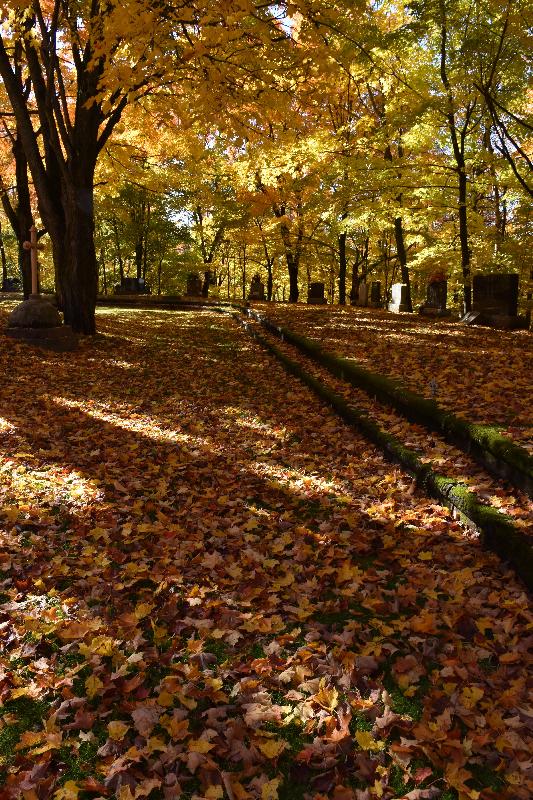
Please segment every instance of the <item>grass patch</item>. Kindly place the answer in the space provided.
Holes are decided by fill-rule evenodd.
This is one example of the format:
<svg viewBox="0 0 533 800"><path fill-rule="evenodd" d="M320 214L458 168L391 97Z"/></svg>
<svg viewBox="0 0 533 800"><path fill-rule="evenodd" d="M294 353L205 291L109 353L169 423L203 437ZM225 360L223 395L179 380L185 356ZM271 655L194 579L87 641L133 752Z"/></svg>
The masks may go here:
<svg viewBox="0 0 533 800"><path fill-rule="evenodd" d="M11 763L15 755L15 748L24 732L32 730L39 730L50 706L46 701L39 701L26 697L21 697L5 703L2 710L2 718L7 723L0 731L0 786L5 778L5 771ZM17 719L13 722L9 721L12 717Z"/></svg>

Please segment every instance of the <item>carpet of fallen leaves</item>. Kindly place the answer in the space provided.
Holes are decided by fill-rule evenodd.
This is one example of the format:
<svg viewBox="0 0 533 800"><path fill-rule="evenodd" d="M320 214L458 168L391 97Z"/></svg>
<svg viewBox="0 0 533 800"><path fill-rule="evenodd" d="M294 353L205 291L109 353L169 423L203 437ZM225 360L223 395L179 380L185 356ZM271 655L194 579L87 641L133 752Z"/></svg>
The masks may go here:
<svg viewBox="0 0 533 800"><path fill-rule="evenodd" d="M3 337L1 341L0 474L0 795L1 800L181 798L244 800L496 799L527 800L532 794L530 676L533 615L522 583L441 508L415 489L410 478L385 460L279 366L228 317L212 312L117 311L99 314L99 334L68 354L49 353Z"/></svg>
<svg viewBox="0 0 533 800"><path fill-rule="evenodd" d="M399 380L411 390L427 398L434 397L441 406L476 423L501 426L503 432L533 453L533 335L525 330L507 331L478 326L468 327L454 321L409 314L392 314L383 310L332 306L289 306L281 304L253 304L272 320L296 332L319 341L325 349L351 359L370 370Z"/></svg>

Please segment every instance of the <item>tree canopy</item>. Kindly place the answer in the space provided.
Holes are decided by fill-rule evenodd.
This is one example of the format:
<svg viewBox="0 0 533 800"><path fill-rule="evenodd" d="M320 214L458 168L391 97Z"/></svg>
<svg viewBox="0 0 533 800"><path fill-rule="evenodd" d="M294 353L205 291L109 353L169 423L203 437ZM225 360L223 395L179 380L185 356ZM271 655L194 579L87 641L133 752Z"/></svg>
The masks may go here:
<svg viewBox="0 0 533 800"><path fill-rule="evenodd" d="M0 46L3 206L19 240L33 210L50 238L55 289L68 323L81 332L93 333L96 296L126 271L146 278L157 291L178 291L189 270L216 272L218 289L231 296L245 291L251 272L259 272L268 282L269 296L296 301L311 280L324 280L331 300L343 303L363 279L373 275L387 287L400 277L417 297L430 274L444 271L468 310L472 271L520 271L525 279L531 270L526 239L531 210L531 92L527 56L531 41L525 0L497 3L492 0L398 2L298 2L270 4L248 0L162 4L144 0L129 2L17 2L3 4Z"/></svg>

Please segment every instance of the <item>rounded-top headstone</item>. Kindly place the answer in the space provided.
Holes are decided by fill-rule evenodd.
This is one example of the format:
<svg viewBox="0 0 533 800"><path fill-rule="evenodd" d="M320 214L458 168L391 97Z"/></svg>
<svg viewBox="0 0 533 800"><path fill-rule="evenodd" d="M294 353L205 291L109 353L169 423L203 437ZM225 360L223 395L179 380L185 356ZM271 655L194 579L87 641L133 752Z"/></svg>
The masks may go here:
<svg viewBox="0 0 533 800"><path fill-rule="evenodd" d="M55 328L62 325L62 321L59 313L57 309L49 300L39 295L33 295L18 305L11 313L8 318L8 328Z"/></svg>

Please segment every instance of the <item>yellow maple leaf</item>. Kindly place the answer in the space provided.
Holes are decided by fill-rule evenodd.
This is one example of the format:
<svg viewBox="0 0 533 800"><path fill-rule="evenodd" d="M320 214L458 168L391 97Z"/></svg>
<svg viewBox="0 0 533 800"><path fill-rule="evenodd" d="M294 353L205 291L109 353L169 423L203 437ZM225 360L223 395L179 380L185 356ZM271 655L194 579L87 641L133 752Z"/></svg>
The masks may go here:
<svg viewBox="0 0 533 800"><path fill-rule="evenodd" d="M359 730L355 732L355 737L360 747L364 750L382 750L385 746L385 742L375 740L371 733L367 731L359 731Z"/></svg>
<svg viewBox="0 0 533 800"><path fill-rule="evenodd" d="M22 735L18 743L15 748L15 751L30 747L42 742L45 736L44 731L39 732L25 731Z"/></svg>
<svg viewBox="0 0 533 800"><path fill-rule="evenodd" d="M74 780L66 781L64 785L54 793L53 800L77 800L80 789Z"/></svg>
<svg viewBox="0 0 533 800"><path fill-rule="evenodd" d="M87 693L88 698L91 699L95 697L103 686L103 682L95 675L90 675L85 682L85 686Z"/></svg>
<svg viewBox="0 0 533 800"><path fill-rule="evenodd" d="M206 739L201 738L196 740L191 740L188 744L188 750L195 753L204 754L210 751L215 745L211 743Z"/></svg>
<svg viewBox="0 0 533 800"><path fill-rule="evenodd" d="M325 686L324 679L321 679L319 686L319 691L314 695L312 699L321 706L327 710L332 711L335 709L338 704L338 691L333 687L329 688Z"/></svg>
<svg viewBox="0 0 533 800"><path fill-rule="evenodd" d="M108 730L110 738L116 741L121 741L124 737L126 733L129 729L128 725L121 721L116 720L108 723Z"/></svg>
<svg viewBox="0 0 533 800"><path fill-rule="evenodd" d="M278 788L280 784L280 779L274 779L262 785L261 796L261 800L278 800Z"/></svg>
<svg viewBox="0 0 533 800"><path fill-rule="evenodd" d="M469 709L473 708L476 704L484 695L484 690L479 687L474 686L470 687L466 687L462 690L461 695L461 701L464 706Z"/></svg>
<svg viewBox="0 0 533 800"><path fill-rule="evenodd" d="M138 603L136 607L134 612L135 616L138 620L145 618L154 608L153 604L143 603Z"/></svg>
<svg viewBox="0 0 533 800"><path fill-rule="evenodd" d="M287 744L284 740L268 739L257 742L257 745L260 750L266 757L271 759L276 758L280 755L287 746Z"/></svg>
<svg viewBox="0 0 533 800"><path fill-rule="evenodd" d="M114 642L113 638L104 636L97 636L92 639L89 645L84 644L80 644L79 649L82 654L88 656L95 654L106 656L111 656L113 653L113 648Z"/></svg>
<svg viewBox="0 0 533 800"><path fill-rule="evenodd" d="M173 706L174 702L174 695L165 690L163 690L158 697L157 700L158 705L168 708Z"/></svg>
<svg viewBox="0 0 533 800"><path fill-rule="evenodd" d="M205 798L209 798L209 800L220 800L224 797L224 793L223 789L220 785L218 786L210 786L205 793Z"/></svg>

